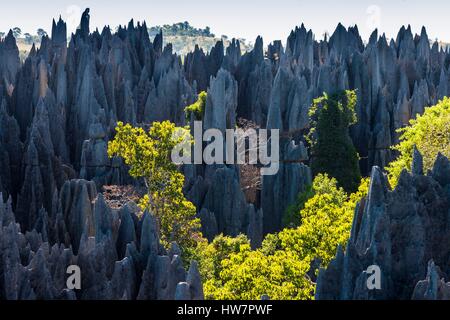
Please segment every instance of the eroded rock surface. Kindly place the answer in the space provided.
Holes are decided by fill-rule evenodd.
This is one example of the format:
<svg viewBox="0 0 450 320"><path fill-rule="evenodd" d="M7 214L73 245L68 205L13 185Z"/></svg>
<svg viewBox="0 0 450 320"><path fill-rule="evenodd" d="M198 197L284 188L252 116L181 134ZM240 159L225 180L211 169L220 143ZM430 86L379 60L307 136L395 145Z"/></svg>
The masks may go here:
<svg viewBox="0 0 450 320"><path fill-rule="evenodd" d="M432 171L425 175L415 173L411 174L405 171L401 175L398 185L393 192L389 190L386 179L380 169L375 167L372 172L370 189L366 200L362 202L356 211L350 239L344 252L340 247L336 258L326 270L321 270L318 278L316 298L321 299L448 299L448 283L450 272L450 249L447 245L450 240L450 161L440 154ZM381 290L370 290L367 285L369 266L379 266L381 273Z"/></svg>
<svg viewBox="0 0 450 320"><path fill-rule="evenodd" d="M136 206L131 203L118 210L111 209L105 202L102 195L97 193L94 183L83 180L67 181L57 199L57 211L54 216L49 216L45 209L39 210L34 229L23 234L13 211L11 198L6 202L0 201L0 299L17 300L40 299L48 300L59 299L112 300L128 299L174 299L180 295L178 287L186 282L188 291L183 295L183 299L203 299L203 289L197 265L194 261L188 271L184 270L179 250L166 251L160 244L155 220L148 212L140 219L137 214ZM71 290L67 288L68 266L79 266L81 273L81 290Z"/></svg>

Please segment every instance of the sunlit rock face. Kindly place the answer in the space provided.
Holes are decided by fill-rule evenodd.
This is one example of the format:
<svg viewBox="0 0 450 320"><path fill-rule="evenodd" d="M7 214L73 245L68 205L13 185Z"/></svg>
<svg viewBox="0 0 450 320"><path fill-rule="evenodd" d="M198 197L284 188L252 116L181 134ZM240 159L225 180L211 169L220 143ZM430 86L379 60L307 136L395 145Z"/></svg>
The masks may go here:
<svg viewBox="0 0 450 320"><path fill-rule="evenodd" d="M389 191L386 178L378 167L373 168L369 194L356 210L350 240L344 252L340 247L336 258L327 269L320 271L317 286L316 299L323 299L427 299L446 299L450 298L449 270L450 250L448 244L450 240L450 161L443 156L439 156L432 171L424 176L420 164L420 155L416 153L414 173L402 172L397 188ZM374 274L367 271L372 266L379 266L379 288L371 287Z"/></svg>

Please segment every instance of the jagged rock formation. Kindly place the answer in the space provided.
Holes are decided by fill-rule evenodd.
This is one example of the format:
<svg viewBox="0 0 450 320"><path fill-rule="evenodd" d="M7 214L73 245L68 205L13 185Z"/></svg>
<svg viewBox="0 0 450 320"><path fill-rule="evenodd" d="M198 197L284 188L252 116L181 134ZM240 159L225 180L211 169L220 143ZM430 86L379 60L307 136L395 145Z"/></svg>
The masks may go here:
<svg viewBox="0 0 450 320"><path fill-rule="evenodd" d="M450 161L440 154L432 171L425 176L421 173L420 160L415 160L416 166L413 173L403 172L395 189L390 191L385 177L378 167L373 168L369 194L356 210L350 239L345 252L339 247L336 259L329 265L328 269L320 271L317 286L316 299L449 299L449 285L444 282L449 279L450 248L446 245L450 239ZM370 290L367 285L368 275L365 270L374 265L379 266L381 271L381 290ZM416 158L421 156L416 152Z"/></svg>
<svg viewBox="0 0 450 320"><path fill-rule="evenodd" d="M88 300L111 299L174 299L180 296L179 289L187 284L188 291L182 294L182 299L203 299L203 291L197 264L194 262L187 273L181 261L179 249L173 249L168 252L160 245L156 222L150 213L145 213L143 218L138 218L135 204L131 203L120 210L111 210L106 204L102 195L97 193L94 183L83 180L73 180L65 183L59 196L56 200L57 212L51 216L42 207L38 212L33 230L22 234L13 212L11 198L5 203L0 199L0 300L59 299L84 299ZM73 264L81 269L81 290L68 290L66 283L68 277L67 268Z"/></svg>
<svg viewBox="0 0 450 320"><path fill-rule="evenodd" d="M19 51L12 31L10 30L8 34L4 40L0 40L0 80L1 78L0 88L10 94L12 93L16 79L17 74L20 67Z"/></svg>
<svg viewBox="0 0 450 320"><path fill-rule="evenodd" d="M262 227L262 211L255 208L253 204L247 203L244 193L240 187L240 179L237 166L227 167L223 166L214 170L206 169L205 179L200 178L190 192L197 192L202 189L204 190L204 196L203 200L200 204L201 212L200 217L202 221L203 230L210 241L217 235L221 233L236 237L240 234L247 234L255 247L259 246L263 240Z"/></svg>
<svg viewBox="0 0 450 320"><path fill-rule="evenodd" d="M190 83L196 83L196 88L200 91L206 91L209 86L209 81L211 76L215 76L223 63L225 51L223 41L218 41L211 51L211 52L205 54L203 50L196 46L193 52L187 54L185 58L184 68L187 78Z"/></svg>
<svg viewBox="0 0 450 320"><path fill-rule="evenodd" d="M63 21L53 22L52 38L44 37L40 49L33 48L24 64L20 67L15 40L11 33L0 44L1 105L0 149L2 165L0 172L0 189L6 198L11 194L18 219L24 231L30 231L42 206L50 214L55 214L52 202L55 193L60 191L65 181L76 177L95 181L98 187L109 184L123 184L132 182L119 159L109 159L107 155L107 143L112 136L117 120L137 125L142 122L149 123L156 120L170 120L180 124L185 124L184 107L195 100L195 91L186 80L180 58L172 53L169 45L163 51L161 35L150 43L145 23L135 26L132 20L126 29L121 27L114 35L108 28L90 33L89 24L89 9L82 16L80 27L67 44L67 27Z"/></svg>
<svg viewBox="0 0 450 320"><path fill-rule="evenodd" d="M430 261L428 268L426 279L422 281L419 281L414 290L412 298L414 300L450 300L450 283L445 283L444 279L445 277L440 270L434 263L433 261Z"/></svg>
<svg viewBox="0 0 450 320"><path fill-rule="evenodd" d="M258 38L252 51L241 56L237 52L238 43L229 47L223 61L222 68L228 70L235 78L238 84L238 103L236 111L237 115L253 121L263 128L279 129L283 132L294 135L309 127L308 111L313 99L325 92L356 88L358 96L357 112L358 122L351 130L351 136L362 160L360 166L365 175L374 164L384 168L395 156L390 147L398 141L396 130L408 124L409 120L422 113L425 107L435 103L448 93L448 68L445 62L449 55L436 43L431 46L425 29L418 35L414 37L410 27L401 29L396 40L388 41L384 35L379 36L377 30L373 33L368 44L364 44L356 27L347 29L339 25L331 38L320 42L315 41L313 33L302 26L293 30L289 36L285 50L279 42L270 45L266 57L264 56L262 39ZM279 221L285 207L292 202L292 197L281 194L281 205L266 205L262 203L265 219L265 231L279 230L280 224L273 221ZM288 194L293 194L303 188L308 175L308 169L300 173L296 168L299 173L287 176L300 176L291 183L283 185L284 179L279 176L276 185L266 182L261 193L272 196L272 190L286 188ZM190 73L189 80L201 82L211 74L211 69L204 73L198 72ZM194 61L202 60L205 65L215 58L202 55L202 59L190 59L189 70L194 70ZM193 55L201 56L198 52Z"/></svg>
<svg viewBox="0 0 450 320"><path fill-rule="evenodd" d="M340 24L329 40L315 42L313 33L302 26L291 31L285 49L279 41L270 44L265 56L262 38L258 38L252 51L241 56L239 41L233 41L226 50L220 41L209 54L197 48L183 60L173 52L170 45L163 48L162 33L150 42L145 23L135 25L134 20L113 34L108 28L91 32L89 27L90 13L87 9L82 18L80 27L67 44L67 26L61 19L53 22L52 38L44 37L40 49L34 49L21 67L14 38L11 32L0 45L1 100L3 119L9 118L8 130L1 128L3 139L0 150L10 162L4 165L0 175L1 189L6 196L11 194L23 229L31 226L19 216L38 211L42 203L49 212L54 189L59 190L65 180L77 177L95 181L97 185L131 183L120 161L107 159L106 147L118 120L136 124L168 119L179 124L185 124L184 107L194 101L197 92L207 89L209 93L203 128L233 128L238 116L252 121L262 128L279 129L298 141L302 131L308 128L308 110L312 100L324 92L346 89L357 89L359 97L357 109L359 123L352 128L352 137L363 161L361 168L366 172L374 165L384 166L394 157L389 147L398 139L395 130L405 124L425 107L448 93L448 70L446 63L448 55L435 44L430 48L425 28L419 36L413 37L411 29L402 28L396 40L388 43L384 35L380 37L374 31L368 44L364 45L356 27L346 29ZM266 231L279 229L279 221L284 209L309 180L308 168L297 168L299 163L284 165L276 179L265 178L262 194L271 194L271 190L281 190L278 199L256 204L264 211ZM287 138L280 150L284 153L291 141ZM286 152L281 158L291 160ZM308 159L297 158L298 163Z"/></svg>
<svg viewBox="0 0 450 320"><path fill-rule="evenodd" d="M218 129L224 134L226 129L233 129L236 124L236 115L238 90L236 81L228 71L222 69L218 72L217 77L211 79L207 99L203 124L204 130L213 129Z"/></svg>
<svg viewBox="0 0 450 320"><path fill-rule="evenodd" d="M430 47L425 29L414 37L410 27L401 29L396 39L389 42L375 31L367 44L363 43L356 27L346 29L340 24L330 39L316 41L312 32L302 26L292 31L284 49L280 41L270 44L266 54L262 38L258 37L252 51L242 55L239 41L233 40L226 49L221 41L208 54L197 48L184 59L173 53L171 45L164 47L162 33L150 42L146 24L131 22L114 33L106 26L102 31L89 29L90 11L86 10L82 16L80 27L68 40L66 23L60 19L53 22L51 37L44 36L39 50L34 47L22 65L16 43L11 31L0 43L0 190L4 216L1 228L2 252L9 260L0 264L0 274L9 274L0 297L25 298L189 298L198 299L201 295L195 269L187 277L176 254L156 252L153 243L140 243L142 227L153 228L149 217L138 223L132 205L123 207L118 213L108 208L97 191L104 185L137 183L129 178L126 168L119 159L107 158L107 143L113 136L117 120L137 125L169 119L181 126L187 124L183 108L195 101L198 91L207 90L209 94L202 129L216 128L222 131L235 128L237 116L252 121L260 128L281 129L280 169L277 175L263 177L258 202L248 203L241 187L239 169L236 165L190 165L183 168L187 181L185 190L189 199L196 205L205 236L210 239L221 232L231 236L246 232L255 248L260 244L265 233L280 231L284 211L312 180L303 136L309 125L308 111L313 99L325 92L356 88L359 98L357 108L359 123L352 128L351 135L362 159L361 168L366 174L374 164L383 167L394 157L390 148L398 139L396 129L405 125L428 105L449 94L449 54L436 43ZM63 291L63 268L74 260L89 270L82 294ZM421 296L436 286L436 270L430 266L429 278L417 287L416 295ZM421 264L421 270L403 294L412 294L413 286L425 277L425 264ZM416 156L412 180L420 176L421 160ZM442 173L422 179L433 179L442 187ZM430 257L442 268L442 257ZM416 192L407 188L404 197ZM78 177L92 182L76 182Z"/></svg>
<svg viewBox="0 0 450 320"><path fill-rule="evenodd" d="M295 141L288 139L282 139L280 142L280 159L279 170L277 174L273 176L263 176L262 181L261 204L263 215L263 234L279 232L283 227L282 222L283 216L288 206L296 201L298 194L305 191L306 187L312 184L312 174L310 168L301 162L308 160L307 151L302 142L296 145Z"/></svg>

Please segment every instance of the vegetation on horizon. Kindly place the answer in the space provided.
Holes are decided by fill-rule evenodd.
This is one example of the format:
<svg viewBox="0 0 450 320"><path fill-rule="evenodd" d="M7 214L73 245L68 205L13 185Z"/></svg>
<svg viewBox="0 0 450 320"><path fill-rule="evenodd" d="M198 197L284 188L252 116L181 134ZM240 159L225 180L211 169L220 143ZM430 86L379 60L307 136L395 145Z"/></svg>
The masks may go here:
<svg viewBox="0 0 450 320"><path fill-rule="evenodd" d="M231 42L225 34L219 37L212 33L209 27L201 28L196 28L190 25L189 22L182 22L171 25L155 26L148 28L149 37L152 42L156 35L162 31L163 33L164 46L172 43L173 51L181 55L185 55L194 50L196 45L206 52L209 52L216 44L220 40L224 41L225 48ZM30 33L22 33L22 29L18 27L14 27L14 32L19 48L21 59L24 60L30 51L33 44L39 47L42 37L48 33L40 27L34 34ZM244 52L251 50L251 44L244 39L239 38L241 49ZM8 34L5 32L0 32L0 38L3 38Z"/></svg>
<svg viewBox="0 0 450 320"><path fill-rule="evenodd" d="M154 37L161 32L163 32L163 35L170 36L178 36L201 37L208 37L215 38L215 35L211 31L210 27L206 26L205 28L196 28L190 25L188 21L184 21L186 22L182 22L171 24L173 25L166 24L162 26L155 26L148 28L149 33L150 37Z"/></svg>

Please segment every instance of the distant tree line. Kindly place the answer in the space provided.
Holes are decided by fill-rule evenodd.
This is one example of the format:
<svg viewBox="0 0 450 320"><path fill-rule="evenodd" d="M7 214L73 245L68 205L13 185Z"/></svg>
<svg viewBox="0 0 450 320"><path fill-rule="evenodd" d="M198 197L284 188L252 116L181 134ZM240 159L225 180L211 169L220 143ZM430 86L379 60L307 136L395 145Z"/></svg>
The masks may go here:
<svg viewBox="0 0 450 320"><path fill-rule="evenodd" d="M166 24L162 26L155 26L148 28L149 35L153 38L162 31L165 36L181 36L198 37L202 37L215 38L215 34L212 33L209 25L204 28L196 28L190 25L189 22L185 21L186 22L182 22L170 25ZM32 44L40 41L42 37L47 35L47 32L41 28L37 29L35 34L28 33L24 33L20 27L14 27L12 30L13 34L16 39L24 39L26 43ZM0 38L6 37L7 33L2 31L0 34Z"/></svg>
<svg viewBox="0 0 450 320"><path fill-rule="evenodd" d="M12 29L13 36L17 39L24 39L25 43L30 44L30 45L34 43L40 43L42 38L42 37L47 35L47 33L44 29L40 28L36 30L36 34L24 33L20 27L15 27ZM1 33L0 31L0 38L2 38L6 37L7 33L2 31Z"/></svg>
<svg viewBox="0 0 450 320"><path fill-rule="evenodd" d="M198 36L215 38L215 36L207 25L204 29L200 28L196 28L190 25L189 22L185 21L186 22L182 22L170 25L166 24L162 26L156 26L149 28L149 33L150 37L154 37L162 31L165 36L183 36L198 37Z"/></svg>

